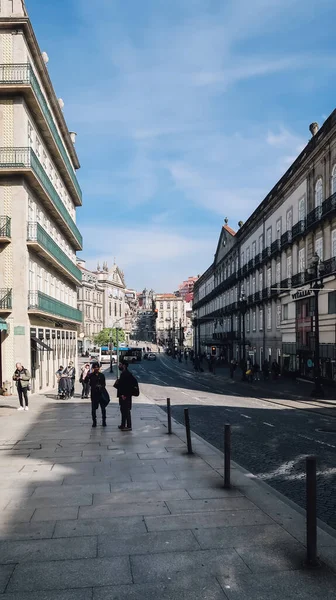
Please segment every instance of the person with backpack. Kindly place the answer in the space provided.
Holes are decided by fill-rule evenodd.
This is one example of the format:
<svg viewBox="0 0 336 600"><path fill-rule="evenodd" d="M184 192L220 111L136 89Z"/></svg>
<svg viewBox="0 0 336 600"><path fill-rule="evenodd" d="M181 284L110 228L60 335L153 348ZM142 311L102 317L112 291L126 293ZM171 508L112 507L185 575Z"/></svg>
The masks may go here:
<svg viewBox="0 0 336 600"><path fill-rule="evenodd" d="M28 392L30 388L29 383L31 376L28 369L24 368L21 363L16 363L16 369L13 375L13 379L16 383L18 394L20 406L18 408L19 411L26 410L24 411L29 411L28 402ZM25 402L25 405L23 405L23 397Z"/></svg>
<svg viewBox="0 0 336 600"><path fill-rule="evenodd" d="M132 396L139 396L139 388L137 380L134 376L128 369L128 363L121 360L119 366L120 374L119 378L115 381L114 386L117 390L117 394L119 401L121 416L121 424L117 427L122 431L132 431L131 413L132 405Z"/></svg>
<svg viewBox="0 0 336 600"><path fill-rule="evenodd" d="M91 403L92 425L93 429L97 427L97 421L96 412L100 405L102 416L102 426L106 428L106 408L110 400L108 393L106 389L106 382L105 375L100 372L100 366L98 362L94 362L92 366L92 372L86 375L85 382L88 382L91 388Z"/></svg>

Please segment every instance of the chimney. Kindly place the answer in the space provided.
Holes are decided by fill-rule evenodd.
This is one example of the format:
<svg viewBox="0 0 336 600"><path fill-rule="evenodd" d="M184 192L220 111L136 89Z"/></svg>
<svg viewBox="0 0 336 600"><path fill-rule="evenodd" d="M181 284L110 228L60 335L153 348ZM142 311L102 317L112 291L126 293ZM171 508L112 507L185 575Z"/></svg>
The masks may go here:
<svg viewBox="0 0 336 600"><path fill-rule="evenodd" d="M64 102L62 98L59 98L58 101L59 105L61 109L62 111L64 107Z"/></svg>
<svg viewBox="0 0 336 600"><path fill-rule="evenodd" d="M48 64L49 60L48 54L46 52L42 52L42 58L46 66Z"/></svg>
<svg viewBox="0 0 336 600"><path fill-rule="evenodd" d="M74 146L76 142L76 138L77 134L76 132L68 132L70 133L70 137L73 144Z"/></svg>
<svg viewBox="0 0 336 600"><path fill-rule="evenodd" d="M310 124L309 129L313 137L314 136L315 136L319 129L319 126L317 122L314 122Z"/></svg>

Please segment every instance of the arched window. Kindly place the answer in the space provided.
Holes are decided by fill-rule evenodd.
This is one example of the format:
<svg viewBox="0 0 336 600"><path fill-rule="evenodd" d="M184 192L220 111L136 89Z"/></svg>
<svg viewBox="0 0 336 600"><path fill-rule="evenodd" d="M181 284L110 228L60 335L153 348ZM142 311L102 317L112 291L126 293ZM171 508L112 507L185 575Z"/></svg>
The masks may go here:
<svg viewBox="0 0 336 600"><path fill-rule="evenodd" d="M315 188L315 207L319 207L322 205L323 195L323 187L322 178L319 178L316 183Z"/></svg>
<svg viewBox="0 0 336 600"><path fill-rule="evenodd" d="M331 180L331 192L332 194L336 193L336 163L333 167L332 171Z"/></svg>

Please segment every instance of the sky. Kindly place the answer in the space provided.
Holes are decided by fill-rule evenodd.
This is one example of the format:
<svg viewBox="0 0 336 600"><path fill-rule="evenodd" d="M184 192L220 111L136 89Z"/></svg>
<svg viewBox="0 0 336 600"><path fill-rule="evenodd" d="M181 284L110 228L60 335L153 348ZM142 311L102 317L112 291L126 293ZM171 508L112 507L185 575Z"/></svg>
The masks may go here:
<svg viewBox="0 0 336 600"><path fill-rule="evenodd" d="M78 133L76 145L81 164L78 176L83 193L83 206L77 210L77 221L84 238L84 248L80 256L87 260L87 268L95 268L98 262L117 263L125 273L127 286L140 290L148 286L159 292L174 291L187 276L201 274L212 262L225 216L235 231L239 220L245 221L310 139L309 124L315 120L321 125L335 107L336 48L334 31L336 4L334 0L141 0L59 0L49 3L38 0L25 0L42 51L49 54L48 68L57 95L65 101L64 113L69 129Z"/></svg>

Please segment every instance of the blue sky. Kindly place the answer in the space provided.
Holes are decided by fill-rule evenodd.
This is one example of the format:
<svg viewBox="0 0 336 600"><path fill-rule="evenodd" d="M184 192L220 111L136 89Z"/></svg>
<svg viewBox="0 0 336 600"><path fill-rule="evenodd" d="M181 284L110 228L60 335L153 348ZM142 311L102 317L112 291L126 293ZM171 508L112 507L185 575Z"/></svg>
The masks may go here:
<svg viewBox="0 0 336 600"><path fill-rule="evenodd" d="M48 67L57 95L65 101L64 113L70 130L78 132L77 149L82 167L78 175L83 191L83 207L78 210L78 224L84 236L84 256L90 268L105 260L112 264L114 256L125 273L127 285L134 288L152 287L157 291L173 291L187 276L201 273L211 264L224 217L228 217L230 226L236 229L238 220L245 220L292 162L310 137L308 126L313 120L322 123L334 108L336 57L334 29L336 6L334 0L188 0L62 0L50 3L27 0L27 8L42 50L48 53L50 60Z"/></svg>

